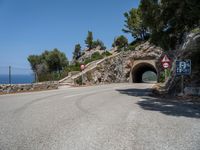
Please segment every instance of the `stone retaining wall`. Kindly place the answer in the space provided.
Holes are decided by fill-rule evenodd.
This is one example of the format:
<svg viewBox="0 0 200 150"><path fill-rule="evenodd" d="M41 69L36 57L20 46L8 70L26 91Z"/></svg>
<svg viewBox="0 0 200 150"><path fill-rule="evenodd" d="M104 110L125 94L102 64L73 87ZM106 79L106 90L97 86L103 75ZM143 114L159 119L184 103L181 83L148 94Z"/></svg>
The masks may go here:
<svg viewBox="0 0 200 150"><path fill-rule="evenodd" d="M200 96L200 87L185 87L184 90L185 95L191 95L196 96Z"/></svg>
<svg viewBox="0 0 200 150"><path fill-rule="evenodd" d="M6 84L0 84L0 93L14 93L21 92L36 91L48 90L53 89L58 89L58 83L56 82L42 82L42 83L26 84L10 84L12 85Z"/></svg>

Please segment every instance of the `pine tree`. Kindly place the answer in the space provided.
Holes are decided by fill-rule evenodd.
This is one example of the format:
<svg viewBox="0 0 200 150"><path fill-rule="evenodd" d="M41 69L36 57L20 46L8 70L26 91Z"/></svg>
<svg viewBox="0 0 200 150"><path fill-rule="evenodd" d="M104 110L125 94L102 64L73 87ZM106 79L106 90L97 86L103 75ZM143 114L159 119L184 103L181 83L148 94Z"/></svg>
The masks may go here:
<svg viewBox="0 0 200 150"><path fill-rule="evenodd" d="M125 33L130 33L134 38L138 40L139 39L144 40L146 38L147 34L147 28L145 27L141 18L141 10L138 8L139 9L133 8L128 12L124 13L125 18L126 18L124 27L126 28L122 29Z"/></svg>
<svg viewBox="0 0 200 150"><path fill-rule="evenodd" d="M93 39L93 33L90 31L88 31L88 33L87 37L85 41L86 46L90 49L92 49Z"/></svg>
<svg viewBox="0 0 200 150"><path fill-rule="evenodd" d="M124 36L122 35L114 39L114 41L112 45L112 47L117 47L119 51L120 50L123 48L126 48L128 45L128 39Z"/></svg>
<svg viewBox="0 0 200 150"><path fill-rule="evenodd" d="M101 50L105 50L106 48L106 47L102 41L98 39L97 40L93 42L92 47L92 48L96 48L96 47L100 46Z"/></svg>
<svg viewBox="0 0 200 150"><path fill-rule="evenodd" d="M81 48L80 44L76 44L74 50L73 54L73 58L74 60L78 60L80 58L81 54Z"/></svg>

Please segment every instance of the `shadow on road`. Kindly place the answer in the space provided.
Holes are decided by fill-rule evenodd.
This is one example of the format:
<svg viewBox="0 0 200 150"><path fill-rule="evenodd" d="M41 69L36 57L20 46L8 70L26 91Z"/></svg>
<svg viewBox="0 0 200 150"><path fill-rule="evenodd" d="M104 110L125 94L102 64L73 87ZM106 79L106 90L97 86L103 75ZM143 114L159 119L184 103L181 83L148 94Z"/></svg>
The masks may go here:
<svg viewBox="0 0 200 150"><path fill-rule="evenodd" d="M184 100L179 100L165 99L153 97L146 96L151 94L151 89L124 89L122 90L116 90L122 94L126 94L130 96L134 96L141 97L141 99L135 104L138 104L142 109L150 111L157 111L166 115L177 116L181 116L185 117L196 118L200 119L200 104Z"/></svg>
<svg viewBox="0 0 200 150"><path fill-rule="evenodd" d="M152 91L153 90L148 88L144 89L137 89L133 88L135 89L115 89L122 94L126 94L130 96L146 96L151 95Z"/></svg>

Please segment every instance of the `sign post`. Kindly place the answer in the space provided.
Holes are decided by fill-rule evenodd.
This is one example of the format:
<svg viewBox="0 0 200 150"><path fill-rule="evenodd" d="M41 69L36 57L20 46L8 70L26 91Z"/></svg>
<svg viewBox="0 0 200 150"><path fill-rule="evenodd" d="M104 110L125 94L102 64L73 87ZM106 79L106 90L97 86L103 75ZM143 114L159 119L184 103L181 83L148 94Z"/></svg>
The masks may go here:
<svg viewBox="0 0 200 150"><path fill-rule="evenodd" d="M12 81L11 80L11 66L9 66L9 82L10 86Z"/></svg>
<svg viewBox="0 0 200 150"><path fill-rule="evenodd" d="M191 60L179 60L177 61L176 62L176 76L177 76L181 75L181 94L179 95L183 96L184 94L184 75L190 75L191 73Z"/></svg>
<svg viewBox="0 0 200 150"><path fill-rule="evenodd" d="M165 82L167 79L167 70L170 66L169 62L170 64L170 59L166 56L168 55L164 55L164 56L161 61L162 63L163 69L164 67L165 77Z"/></svg>
<svg viewBox="0 0 200 150"><path fill-rule="evenodd" d="M85 65L83 63L80 67L82 73L81 78L81 83L83 86L83 70L85 69Z"/></svg>
<svg viewBox="0 0 200 150"><path fill-rule="evenodd" d="M165 82L167 79L167 68L163 69L165 70Z"/></svg>
<svg viewBox="0 0 200 150"><path fill-rule="evenodd" d="M180 95L183 96L184 94L184 77L185 76L181 75L181 91Z"/></svg>

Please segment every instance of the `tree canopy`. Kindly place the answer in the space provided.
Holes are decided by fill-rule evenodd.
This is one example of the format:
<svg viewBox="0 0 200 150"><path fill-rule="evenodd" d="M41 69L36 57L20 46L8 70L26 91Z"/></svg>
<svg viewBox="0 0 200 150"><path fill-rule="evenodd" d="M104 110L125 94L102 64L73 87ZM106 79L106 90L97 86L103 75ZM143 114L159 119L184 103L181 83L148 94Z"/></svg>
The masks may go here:
<svg viewBox="0 0 200 150"><path fill-rule="evenodd" d="M96 40L93 39L93 33L90 31L88 31L88 33L87 37L85 41L86 47L90 49L88 50L90 50L99 46L100 46L101 50L105 50L106 48L106 47L102 41L98 39Z"/></svg>
<svg viewBox="0 0 200 150"><path fill-rule="evenodd" d="M102 50L105 50L106 48L106 47L102 41L98 39L95 41L93 41L92 46L92 48L96 48L96 47L100 46L101 51Z"/></svg>
<svg viewBox="0 0 200 150"><path fill-rule="evenodd" d="M114 39L114 41L112 45L112 47L117 47L119 51L120 50L123 48L127 47L128 45L128 40L125 36L121 35L122 36L118 36L118 37Z"/></svg>
<svg viewBox="0 0 200 150"><path fill-rule="evenodd" d="M51 51L45 51L40 55L30 55L28 58L28 60L30 64L33 71L37 73L40 73L40 70L42 70L46 72L50 72L59 71L63 69L64 67L68 66L68 60L66 56L63 52L61 52L57 49L56 48Z"/></svg>
<svg viewBox="0 0 200 150"><path fill-rule="evenodd" d="M59 51L58 49L54 49L53 51L49 52L44 61L46 61L47 65L49 69L49 71L59 71L63 69L64 67L68 66L68 61L64 53Z"/></svg>
<svg viewBox="0 0 200 150"><path fill-rule="evenodd" d="M90 31L88 31L88 33L87 37L85 41L86 46L90 49L92 49L93 39L93 33Z"/></svg>
<svg viewBox="0 0 200 150"><path fill-rule="evenodd" d="M76 44L74 50L73 54L73 58L74 60L78 60L81 56L81 48L80 44Z"/></svg>
<svg viewBox="0 0 200 150"><path fill-rule="evenodd" d="M41 57L37 55L31 55L27 58L30 64L33 71L36 72L37 68L37 65L41 63Z"/></svg>
<svg viewBox="0 0 200 150"><path fill-rule="evenodd" d="M133 8L128 12L124 13L125 19L125 26L124 24L125 28L122 30L126 33L130 33L135 39L140 39L144 40L146 36L147 32L147 28L145 27L141 18L141 10L139 9Z"/></svg>
<svg viewBox="0 0 200 150"><path fill-rule="evenodd" d="M145 26L150 29L151 37L151 42L158 45L167 50L170 49L175 49L175 46L181 42L185 32L186 33L188 32L192 29L199 26L200 24L200 1L198 0L165 0L141 0L140 7L142 20Z"/></svg>
<svg viewBox="0 0 200 150"><path fill-rule="evenodd" d="M150 41L155 44L160 46L166 50L173 49L183 40L184 34L190 31L195 28L200 26L200 0L141 0L140 3L139 8L133 8L129 11L124 14L125 18L125 28L122 30L126 33L130 33L136 40L140 39L144 40L144 38L150 36Z"/></svg>

